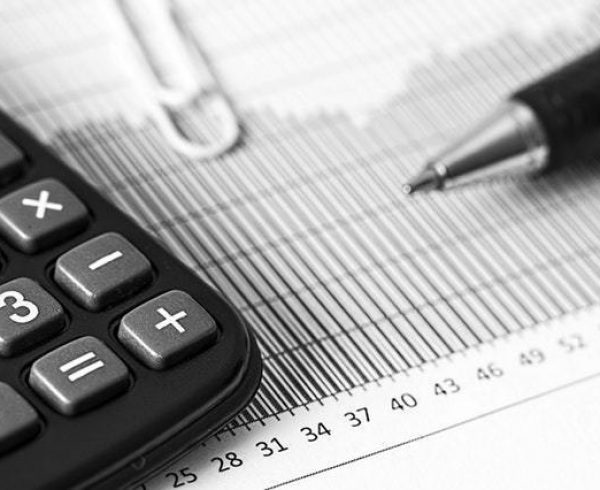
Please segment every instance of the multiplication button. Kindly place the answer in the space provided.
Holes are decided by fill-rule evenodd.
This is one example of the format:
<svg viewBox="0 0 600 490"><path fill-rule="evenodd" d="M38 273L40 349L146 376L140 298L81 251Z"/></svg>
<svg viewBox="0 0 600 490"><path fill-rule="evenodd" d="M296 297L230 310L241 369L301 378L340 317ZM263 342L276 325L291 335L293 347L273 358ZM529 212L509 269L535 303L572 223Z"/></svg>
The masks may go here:
<svg viewBox="0 0 600 490"><path fill-rule="evenodd" d="M217 328L215 321L202 306L200 306L189 294L176 290L172 290L157 297L134 309L122 318L118 331L118 338L141 362L154 369L165 369L202 350L213 344L216 338Z"/></svg>
<svg viewBox="0 0 600 490"><path fill-rule="evenodd" d="M29 278L18 278L7 283L0 285L0 356L9 357L17 354L36 344L41 342L54 335L58 334L65 324L66 317L61 304L38 284Z"/></svg>
<svg viewBox="0 0 600 490"><path fill-rule="evenodd" d="M125 391L129 383L128 369L125 365L104 343L93 337L82 337L58 348L39 359L32 366L29 377L29 383L50 405L60 412L67 415L74 415L90 409Z"/></svg>
<svg viewBox="0 0 600 490"><path fill-rule="evenodd" d="M100 310L137 292L152 280L152 269L150 263L143 254L139 251L127 240L117 233L105 233L82 244L65 253L58 259L54 274L54 278L58 284L74 298L79 304L92 311Z"/></svg>
<svg viewBox="0 0 600 490"><path fill-rule="evenodd" d="M28 253L36 253L58 243L66 240L84 228L88 219L88 214L85 207L78 198L61 183L53 179L45 179L22 188L8 195L0 200L0 232L6 240L19 250Z"/></svg>

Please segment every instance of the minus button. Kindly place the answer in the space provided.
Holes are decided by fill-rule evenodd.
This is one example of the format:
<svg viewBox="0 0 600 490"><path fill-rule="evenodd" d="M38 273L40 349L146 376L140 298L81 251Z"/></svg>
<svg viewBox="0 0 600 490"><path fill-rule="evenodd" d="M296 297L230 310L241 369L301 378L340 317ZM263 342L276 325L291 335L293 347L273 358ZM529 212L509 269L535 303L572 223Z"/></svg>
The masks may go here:
<svg viewBox="0 0 600 490"><path fill-rule="evenodd" d="M115 251L89 264L88 268L93 271L98 269L109 263L122 257L124 255L119 251Z"/></svg>

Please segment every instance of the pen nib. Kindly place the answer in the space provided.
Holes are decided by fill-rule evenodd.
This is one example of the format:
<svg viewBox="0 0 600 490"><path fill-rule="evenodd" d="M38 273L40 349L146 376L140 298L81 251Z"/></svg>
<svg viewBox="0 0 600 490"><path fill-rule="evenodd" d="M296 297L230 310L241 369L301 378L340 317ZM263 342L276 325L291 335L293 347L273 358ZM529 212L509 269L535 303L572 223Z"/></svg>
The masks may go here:
<svg viewBox="0 0 600 490"><path fill-rule="evenodd" d="M440 183L440 177L437 172L430 168L425 168L424 170L408 182L403 185L402 189L405 194L409 195L422 190L431 190L439 187Z"/></svg>

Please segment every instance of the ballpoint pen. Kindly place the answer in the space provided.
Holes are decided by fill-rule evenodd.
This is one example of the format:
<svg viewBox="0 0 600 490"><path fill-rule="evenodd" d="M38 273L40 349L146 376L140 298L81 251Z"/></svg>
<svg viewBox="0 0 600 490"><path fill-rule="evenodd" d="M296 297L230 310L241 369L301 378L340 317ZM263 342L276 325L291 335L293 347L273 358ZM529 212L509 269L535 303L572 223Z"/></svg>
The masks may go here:
<svg viewBox="0 0 600 490"><path fill-rule="evenodd" d="M117 3L130 30L135 47L148 78L152 80L155 102L151 116L166 141L173 149L189 158L196 159L212 158L229 150L238 140L240 133L239 119L232 106L213 73L199 44L187 24L179 15L172 2L168 0L119 0ZM213 117L209 141L200 141L193 139L180 127L177 116L190 107L208 117Z"/></svg>
<svg viewBox="0 0 600 490"><path fill-rule="evenodd" d="M420 190L439 189L483 179L492 176L514 174L519 175L535 175L564 165L566 161L593 154L600 146L600 47L564 67L517 91L483 122L428 163L420 173L405 185L403 190L409 194Z"/></svg>

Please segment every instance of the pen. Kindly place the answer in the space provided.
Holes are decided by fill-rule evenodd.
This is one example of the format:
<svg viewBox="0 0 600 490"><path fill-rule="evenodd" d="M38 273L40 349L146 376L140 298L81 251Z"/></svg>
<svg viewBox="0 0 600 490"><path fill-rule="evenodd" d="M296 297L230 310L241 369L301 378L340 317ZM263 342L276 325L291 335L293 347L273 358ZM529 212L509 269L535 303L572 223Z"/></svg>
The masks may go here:
<svg viewBox="0 0 600 490"><path fill-rule="evenodd" d="M408 194L422 190L444 188L500 175L535 175L565 165L567 161L591 154L600 147L600 47L580 58L514 93L494 113L451 146L427 163L423 170L405 185L403 191Z"/></svg>

